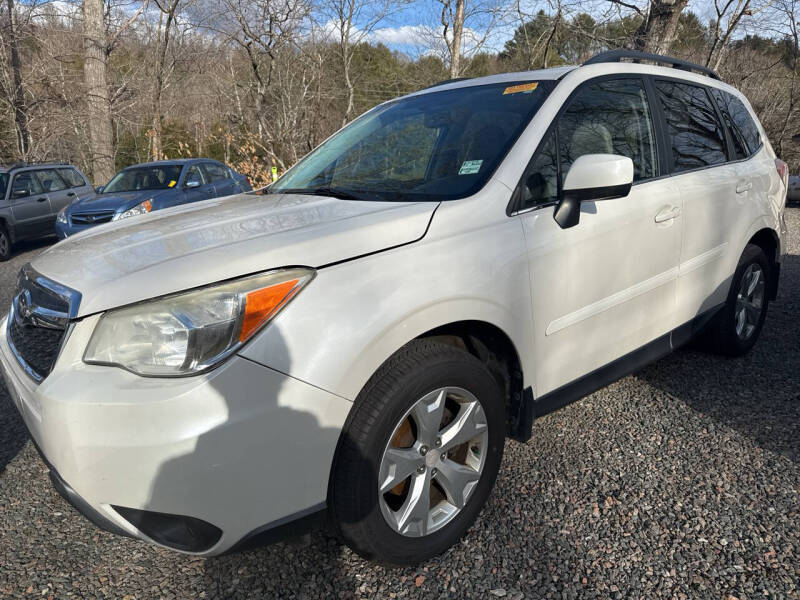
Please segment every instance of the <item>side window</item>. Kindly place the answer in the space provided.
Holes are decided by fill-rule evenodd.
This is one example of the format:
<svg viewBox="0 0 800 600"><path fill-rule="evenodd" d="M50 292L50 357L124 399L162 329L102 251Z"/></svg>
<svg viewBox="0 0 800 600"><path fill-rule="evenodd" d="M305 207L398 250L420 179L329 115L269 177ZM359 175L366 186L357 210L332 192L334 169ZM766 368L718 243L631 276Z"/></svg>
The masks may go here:
<svg viewBox="0 0 800 600"><path fill-rule="evenodd" d="M556 149L555 131L551 130L545 139L541 142L538 150L526 169L520 187L520 198L519 209L524 210L538 204L551 203L557 201L558 187L558 157Z"/></svg>
<svg viewBox="0 0 800 600"><path fill-rule="evenodd" d="M733 120L726 99L721 91L714 88L710 88L711 93L714 98L721 113L726 126L731 136L733 146L734 160L746 158L749 154L747 144L744 135Z"/></svg>
<svg viewBox="0 0 800 600"><path fill-rule="evenodd" d="M55 169L44 169L35 171L35 174L38 179L42 189L46 192L55 192L67 189L68 185L60 176Z"/></svg>
<svg viewBox="0 0 800 600"><path fill-rule="evenodd" d="M57 171L70 187L80 187L88 184L84 179L75 169L71 168L60 168L62 169L57 169Z"/></svg>
<svg viewBox="0 0 800 600"><path fill-rule="evenodd" d="M664 112L673 158L673 171L678 172L725 163L727 159L725 143L722 126L705 89L695 85L663 80L655 82Z"/></svg>
<svg viewBox="0 0 800 600"><path fill-rule="evenodd" d="M202 166L207 176L206 179L211 182L223 180L228 179L227 169L220 165L216 163L203 163Z"/></svg>
<svg viewBox="0 0 800 600"><path fill-rule="evenodd" d="M198 165L195 164L188 167L184 183L193 180L199 181L201 185L206 184L206 179L202 171Z"/></svg>
<svg viewBox="0 0 800 600"><path fill-rule="evenodd" d="M738 98L732 94L716 89L711 89L734 140L735 148L738 156L740 146L743 146L744 155L736 157L741 158L747 157L755 153L761 145L761 140L758 128L745 104Z"/></svg>
<svg viewBox="0 0 800 600"><path fill-rule="evenodd" d="M34 176L32 170L15 175L12 182L11 195L12 198L22 198L37 194L41 194L42 190L38 179Z"/></svg>
<svg viewBox="0 0 800 600"><path fill-rule="evenodd" d="M562 183L572 163L580 156L587 154L615 154L631 158L634 165L634 181L655 177L657 162L652 120L643 83L637 79L604 80L591 84L582 89L558 120L558 137L560 160L560 182Z"/></svg>
<svg viewBox="0 0 800 600"><path fill-rule="evenodd" d="M634 180L642 180L657 176L657 155L651 113L642 81L637 79L618 79L592 83L582 88L559 117L555 128L542 140L536 153L526 168L520 187L520 210L556 201L561 184L574 160L585 154L615 154L630 157L634 165Z"/></svg>

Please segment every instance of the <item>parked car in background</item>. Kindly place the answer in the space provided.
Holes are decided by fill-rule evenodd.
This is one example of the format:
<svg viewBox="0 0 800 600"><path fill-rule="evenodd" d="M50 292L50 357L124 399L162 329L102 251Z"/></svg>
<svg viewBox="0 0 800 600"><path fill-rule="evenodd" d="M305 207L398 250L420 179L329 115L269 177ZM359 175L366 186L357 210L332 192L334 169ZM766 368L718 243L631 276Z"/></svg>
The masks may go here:
<svg viewBox="0 0 800 600"><path fill-rule="evenodd" d="M140 164L125 168L114 176L106 185L97 188L97 193L89 197L78 199L59 213L56 224L56 233L62 239L96 225L146 213L156 210L212 198L226 196L252 190L249 180L221 162L209 159L198 158L160 161Z"/></svg>
<svg viewBox="0 0 800 600"><path fill-rule="evenodd" d="M6 261L11 255L11 248L15 242L54 234L54 225L57 213L74 200L93 195L94 191L86 177L75 167L66 163L43 163L37 164L19 163L10 167L0 168L0 261Z"/></svg>
<svg viewBox="0 0 800 600"><path fill-rule="evenodd" d="M787 196L787 200L790 202L800 202L800 175L794 175L789 177L789 182Z"/></svg>

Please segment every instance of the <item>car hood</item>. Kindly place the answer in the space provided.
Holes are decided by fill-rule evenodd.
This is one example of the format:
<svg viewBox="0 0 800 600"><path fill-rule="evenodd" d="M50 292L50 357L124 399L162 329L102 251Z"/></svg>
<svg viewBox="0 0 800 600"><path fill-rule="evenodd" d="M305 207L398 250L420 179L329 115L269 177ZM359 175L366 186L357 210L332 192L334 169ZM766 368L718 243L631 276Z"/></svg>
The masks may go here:
<svg viewBox="0 0 800 600"><path fill-rule="evenodd" d="M303 195L269 195L241 194L166 209L95 227L58 243L35 258L31 264L38 272L81 293L82 297L78 313L80 317L120 306L265 270L290 266L320 267L418 240L423 237L438 203L378 202L354 201Z"/></svg>
<svg viewBox="0 0 800 600"><path fill-rule="evenodd" d="M103 194L95 194L76 200L68 207L69 213L85 211L112 210L127 209L149 198L154 198L162 191L158 190L150 190L148 191L138 191Z"/></svg>

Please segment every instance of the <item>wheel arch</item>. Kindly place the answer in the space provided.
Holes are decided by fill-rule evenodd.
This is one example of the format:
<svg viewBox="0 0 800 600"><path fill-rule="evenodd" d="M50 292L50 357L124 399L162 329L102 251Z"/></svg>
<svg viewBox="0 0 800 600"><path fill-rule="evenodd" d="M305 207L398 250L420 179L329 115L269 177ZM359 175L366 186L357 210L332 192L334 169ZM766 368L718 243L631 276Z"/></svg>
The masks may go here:
<svg viewBox="0 0 800 600"><path fill-rule="evenodd" d="M498 326L486 321L478 320L460 320L436 327L419 335L416 339L433 339L465 350L483 362L495 378L502 390L505 399L506 431L507 436L523 441L530 437L530 423L527 419L526 406L532 399L532 395L526 395L523 386L523 370L519 352L510 336Z"/></svg>
<svg viewBox="0 0 800 600"><path fill-rule="evenodd" d="M780 240L777 233L774 229L768 227L764 227L755 232L749 239L747 243L755 245L761 248L772 266L772 272L769 281L770 284L768 292L768 296L770 300L775 300L777 296L780 263L779 258Z"/></svg>

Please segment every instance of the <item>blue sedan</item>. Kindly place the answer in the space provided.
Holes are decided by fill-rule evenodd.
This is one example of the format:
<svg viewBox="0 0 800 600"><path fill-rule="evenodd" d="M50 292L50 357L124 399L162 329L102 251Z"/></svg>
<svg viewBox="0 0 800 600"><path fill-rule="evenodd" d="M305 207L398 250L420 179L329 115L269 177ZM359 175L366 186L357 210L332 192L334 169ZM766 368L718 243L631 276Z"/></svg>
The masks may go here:
<svg viewBox="0 0 800 600"><path fill-rule="evenodd" d="M248 179L220 162L208 159L180 159L138 164L122 170L111 179L106 186L97 189L96 193L76 200L58 214L56 222L56 234L62 239L96 225L134 216L169 207L248 191L252 189Z"/></svg>

